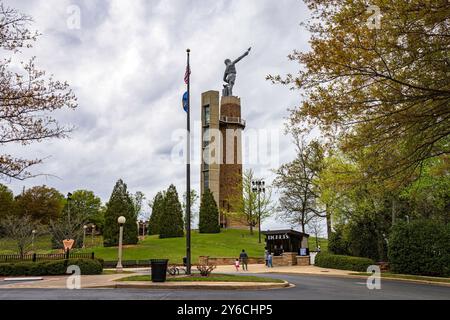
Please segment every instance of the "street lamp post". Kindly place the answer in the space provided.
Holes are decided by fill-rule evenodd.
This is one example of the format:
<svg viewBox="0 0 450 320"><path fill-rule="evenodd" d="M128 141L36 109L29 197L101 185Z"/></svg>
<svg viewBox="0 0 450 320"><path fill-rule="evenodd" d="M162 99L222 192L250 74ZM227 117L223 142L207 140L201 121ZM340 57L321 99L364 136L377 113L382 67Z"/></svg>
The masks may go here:
<svg viewBox="0 0 450 320"><path fill-rule="evenodd" d="M83 243L82 247L83 249L85 248L86 238L86 233L87 225L84 225L83 228Z"/></svg>
<svg viewBox="0 0 450 320"><path fill-rule="evenodd" d="M125 224L126 220L127 219L123 216L120 216L117 221L118 221L119 227L119 238L118 257L118 262L116 268L116 272L121 272L123 271L122 260L122 252L123 232L123 225Z"/></svg>
<svg viewBox="0 0 450 320"><path fill-rule="evenodd" d="M136 221L137 225L137 230L138 240L140 236L140 222L138 221Z"/></svg>
<svg viewBox="0 0 450 320"><path fill-rule="evenodd" d="M32 249L34 252L34 242L36 231L37 230L32 230Z"/></svg>
<svg viewBox="0 0 450 320"><path fill-rule="evenodd" d="M258 229L259 243L261 243L261 205L260 196L261 192L265 193L265 183L263 179L256 179L252 181L252 185L253 185L252 191L257 193L258 200Z"/></svg>
<svg viewBox="0 0 450 320"><path fill-rule="evenodd" d="M92 247L94 246L94 242L95 228L96 228L95 224L92 225L91 234L91 241Z"/></svg>
<svg viewBox="0 0 450 320"><path fill-rule="evenodd" d="M68 218L69 226L71 222L70 209L70 203L72 195L73 194L69 192L67 195L67 199L68 213Z"/></svg>

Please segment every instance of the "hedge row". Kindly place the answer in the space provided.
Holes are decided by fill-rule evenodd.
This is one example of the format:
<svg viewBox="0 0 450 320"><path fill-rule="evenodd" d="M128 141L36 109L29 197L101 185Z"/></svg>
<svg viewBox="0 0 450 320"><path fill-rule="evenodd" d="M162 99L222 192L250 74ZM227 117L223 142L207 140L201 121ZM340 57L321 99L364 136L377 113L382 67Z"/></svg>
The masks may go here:
<svg viewBox="0 0 450 320"><path fill-rule="evenodd" d="M320 267L337 269L348 270L363 272L367 271L368 266L376 264L375 262L368 258L357 257L341 255L337 255L326 253L320 252L322 253L317 254L315 258L315 265Z"/></svg>
<svg viewBox="0 0 450 320"><path fill-rule="evenodd" d="M62 260L50 261L28 262L6 263L0 264L0 276L33 276L56 275L66 275L67 267L71 265L76 265L80 267L81 273L83 275L88 275L101 274L103 270L102 262L96 259L75 259L71 260Z"/></svg>
<svg viewBox="0 0 450 320"><path fill-rule="evenodd" d="M450 224L445 225L437 221L425 220L417 220L410 223L400 222L393 226L389 239L389 263L391 271L397 273L431 276L450 276Z"/></svg>

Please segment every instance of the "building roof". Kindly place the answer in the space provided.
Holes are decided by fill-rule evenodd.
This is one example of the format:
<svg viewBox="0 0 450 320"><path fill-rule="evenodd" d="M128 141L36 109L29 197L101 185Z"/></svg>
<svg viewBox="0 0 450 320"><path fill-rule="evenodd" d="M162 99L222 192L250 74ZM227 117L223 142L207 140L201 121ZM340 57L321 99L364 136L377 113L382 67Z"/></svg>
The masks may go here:
<svg viewBox="0 0 450 320"><path fill-rule="evenodd" d="M262 234L268 235L281 234L285 234L304 237L309 237L309 234L304 233L291 229L284 229L280 230L272 230L262 231Z"/></svg>

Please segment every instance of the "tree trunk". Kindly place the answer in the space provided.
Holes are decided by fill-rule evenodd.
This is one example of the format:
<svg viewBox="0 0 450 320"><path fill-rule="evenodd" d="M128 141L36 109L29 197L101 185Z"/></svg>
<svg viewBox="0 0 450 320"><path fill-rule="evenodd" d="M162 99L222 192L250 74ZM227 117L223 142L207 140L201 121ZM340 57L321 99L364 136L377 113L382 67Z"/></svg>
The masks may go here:
<svg viewBox="0 0 450 320"><path fill-rule="evenodd" d="M327 232L327 238L329 239L331 235L332 231L332 224L331 217L331 213L328 207L328 205L326 205L326 214Z"/></svg>
<svg viewBox="0 0 450 320"><path fill-rule="evenodd" d="M250 216L249 223L250 230L250 234L253 235L253 218L252 211L250 211L250 215L248 216Z"/></svg>
<svg viewBox="0 0 450 320"><path fill-rule="evenodd" d="M396 224L395 223L396 217L396 200L394 199L392 199L392 225Z"/></svg>

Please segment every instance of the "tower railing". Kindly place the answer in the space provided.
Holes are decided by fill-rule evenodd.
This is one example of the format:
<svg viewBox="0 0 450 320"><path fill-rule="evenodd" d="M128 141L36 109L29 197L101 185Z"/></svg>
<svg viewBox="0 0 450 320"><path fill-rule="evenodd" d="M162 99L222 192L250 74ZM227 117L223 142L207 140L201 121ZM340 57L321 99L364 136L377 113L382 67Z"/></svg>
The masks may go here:
<svg viewBox="0 0 450 320"><path fill-rule="evenodd" d="M239 117L238 117L220 116L220 121L226 123L233 123L241 125L245 127L246 125L246 121L243 119Z"/></svg>

